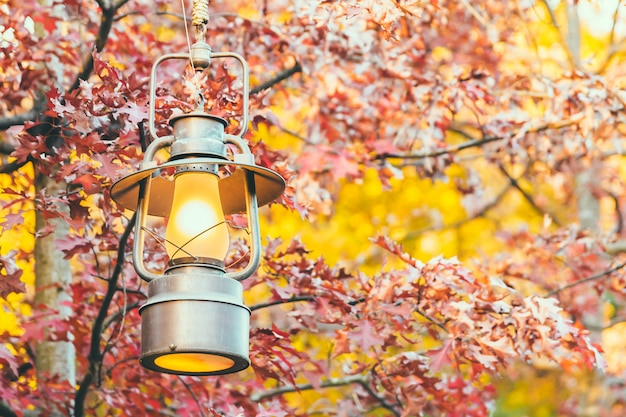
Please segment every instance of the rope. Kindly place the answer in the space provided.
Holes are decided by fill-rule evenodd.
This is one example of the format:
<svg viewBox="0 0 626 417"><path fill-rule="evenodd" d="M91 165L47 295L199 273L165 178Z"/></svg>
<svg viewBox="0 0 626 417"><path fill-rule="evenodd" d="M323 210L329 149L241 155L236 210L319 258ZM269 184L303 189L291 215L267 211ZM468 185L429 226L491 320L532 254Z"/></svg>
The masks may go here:
<svg viewBox="0 0 626 417"><path fill-rule="evenodd" d="M193 0L192 13L192 23L196 29L196 41L204 41L206 37L206 25L209 20L209 0Z"/></svg>

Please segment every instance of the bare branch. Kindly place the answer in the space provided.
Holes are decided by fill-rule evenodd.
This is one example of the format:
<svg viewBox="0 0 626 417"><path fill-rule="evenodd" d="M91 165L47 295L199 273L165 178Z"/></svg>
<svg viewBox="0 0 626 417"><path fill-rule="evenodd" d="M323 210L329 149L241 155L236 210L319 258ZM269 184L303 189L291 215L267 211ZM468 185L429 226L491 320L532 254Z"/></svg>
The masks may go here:
<svg viewBox="0 0 626 417"><path fill-rule="evenodd" d="M550 7L547 0L541 0L550 16L551 22L554 28L557 32L559 36L559 42L563 48L566 53L569 63L572 68L576 68L576 63L573 56L569 46L559 26L554 11Z"/></svg>
<svg viewBox="0 0 626 417"><path fill-rule="evenodd" d="M120 239L115 266L112 274L110 278L107 282L107 290L92 328L90 344L90 348L88 356L89 367L78 387L75 398L75 406L74 417L84 417L84 411L86 397L89 390L96 377L103 355L100 349L100 342L109 307L117 290L117 282L121 274L124 262L126 245L131 232L132 232L136 219L136 214L135 212L129 221Z"/></svg>
<svg viewBox="0 0 626 417"><path fill-rule="evenodd" d="M39 92L34 94L34 101L31 109L22 113L8 116L0 118L0 131L6 130L14 126L21 125L29 121L34 121L41 112L45 109L46 101L46 96ZM2 153L9 154L13 151L6 152L6 146L10 144L4 144Z"/></svg>
<svg viewBox="0 0 626 417"><path fill-rule="evenodd" d="M0 402L0 417L18 417L16 413L3 402Z"/></svg>
<svg viewBox="0 0 626 417"><path fill-rule="evenodd" d="M200 413L202 417L207 417L207 416L203 410L202 405L200 401L191 388L191 387L179 374L178 376L178 380L184 385L186 389L189 393L196 404Z"/></svg>
<svg viewBox="0 0 626 417"><path fill-rule="evenodd" d="M387 402L376 393L370 385L369 378L359 374L340 378L332 378L322 381L317 387L310 383L304 384L283 386L251 395L250 399L254 402L259 402L272 397L283 395L289 393L297 392L321 388L327 388L340 387L355 384L359 385L375 400L379 403L381 407L390 411L394 416L399 417L401 415L395 407Z"/></svg>
<svg viewBox="0 0 626 417"><path fill-rule="evenodd" d="M568 55L572 61L575 68L579 68L581 65L581 43L580 20L578 16L578 2L566 2L566 9L568 26L567 27L567 37L566 42L568 50Z"/></svg>
<svg viewBox="0 0 626 417"><path fill-rule="evenodd" d="M314 301L315 297L308 295L303 296L296 296L286 299L277 300L269 302L257 304L249 307L251 311L254 311L269 307L286 304L299 302L306 301Z"/></svg>
<svg viewBox="0 0 626 417"><path fill-rule="evenodd" d="M415 308L415 312L430 322L446 332L446 333L450 331L445 327L445 324L428 315L418 308Z"/></svg>
<svg viewBox="0 0 626 417"><path fill-rule="evenodd" d="M28 163L28 161L23 161L25 162L11 162L6 164L0 165L0 172L1 174L5 174L12 173L16 171L20 168Z"/></svg>
<svg viewBox="0 0 626 417"><path fill-rule="evenodd" d="M512 186L521 193L523 197L538 214L543 215L548 214L556 226L561 226L558 220L553 214L547 213L544 209L540 208L534 200L520 185L517 179L513 178L506 170L502 164L497 164L500 170L507 178Z"/></svg>
<svg viewBox="0 0 626 417"><path fill-rule="evenodd" d="M125 309L120 309L113 314L109 315L103 324L103 330L107 328L129 312L138 307L142 304L139 302L135 302L127 305Z"/></svg>
<svg viewBox="0 0 626 417"><path fill-rule="evenodd" d="M110 377L114 369L120 365L121 365L125 363L133 361L139 361L139 357L137 356L128 356L130 357L125 357L122 359L116 362L108 368L106 369L105 374Z"/></svg>
<svg viewBox="0 0 626 417"><path fill-rule="evenodd" d="M33 108L23 113L18 114L1 118L0 119L0 131L6 130L13 126L19 125L23 125L25 122L35 120L40 111L34 107Z"/></svg>
<svg viewBox="0 0 626 417"><path fill-rule="evenodd" d="M127 3L130 0L119 0L113 5L113 9L117 10Z"/></svg>
<svg viewBox="0 0 626 417"><path fill-rule="evenodd" d="M94 67L94 61L93 52L100 52L104 49L114 22L116 13L119 8L126 4L128 0L120 0L110 6L105 5L102 0L97 0L98 3L102 10L102 16L99 29L93 49L83 59L82 67L68 91L70 92L79 87L81 80L87 80L92 72Z"/></svg>
<svg viewBox="0 0 626 417"><path fill-rule="evenodd" d="M484 137L479 139L473 138L473 136L465 132L451 129L450 130L472 139L459 145L449 146L443 149L419 153L395 154L384 153L376 156L374 160L393 159L406 159L415 160L441 156L456 153L460 151L481 146L493 142L513 138L520 132L516 131L504 136L496 136ZM553 129L559 129L573 125L578 122L578 117L560 122L541 125L533 128L529 128L525 133L536 133Z"/></svg>
<svg viewBox="0 0 626 417"><path fill-rule="evenodd" d="M15 149L16 148L12 145L8 143L4 142L0 142L0 153L6 155L10 155Z"/></svg>
<svg viewBox="0 0 626 417"><path fill-rule="evenodd" d="M624 240L619 240L614 242L606 244L605 247L607 254L614 256L621 253L625 253L626 251L626 241Z"/></svg>
<svg viewBox="0 0 626 417"><path fill-rule="evenodd" d="M280 72L273 78L250 90L250 95L254 95L264 90L268 89L286 79L297 73L302 73L302 68L297 60L296 62L292 67Z"/></svg>
<svg viewBox="0 0 626 417"><path fill-rule="evenodd" d="M464 224L483 216L490 210L498 205L512 186L509 182L496 196L493 200L486 204L477 212L466 218L450 224L446 224L438 226L429 226L414 232L410 232L406 234L405 239L411 239L421 235L422 234L429 231L433 231L458 228Z"/></svg>
<svg viewBox="0 0 626 417"><path fill-rule="evenodd" d="M608 55L596 72L600 74L604 73L611 62L618 52L621 52L624 43L624 39L618 44L616 44L615 39L615 32L617 21L619 17L619 11L623 0L617 2L615 10L613 14L613 19L610 33L609 38L609 45L608 49L609 51Z"/></svg>
<svg viewBox="0 0 626 417"><path fill-rule="evenodd" d="M625 267L626 266L626 262L617 265L609 269L590 276L567 284L560 287L552 290L546 293L545 297L553 296L567 289L580 285L603 278Z"/></svg>
<svg viewBox="0 0 626 417"><path fill-rule="evenodd" d="M626 318L622 317L613 317L607 325L596 323L588 322L584 320L582 322L585 328L591 331L601 331L609 329L614 326L618 324L626 322Z"/></svg>
<svg viewBox="0 0 626 417"><path fill-rule="evenodd" d="M402 10L405 14L415 17L421 18L420 16L416 15L416 13L412 11L398 2L397 0L392 0L395 6Z"/></svg>
<svg viewBox="0 0 626 417"><path fill-rule="evenodd" d="M401 415L394 406L385 401L385 399L378 395L367 381L358 381L362 388L373 398L380 403L382 407L388 410L396 417L400 417Z"/></svg>
<svg viewBox="0 0 626 417"><path fill-rule="evenodd" d="M615 31L619 13L620 8L622 1L623 0L619 0L616 5L615 10L613 14L613 18L612 23L610 34L610 46L614 45L615 43Z"/></svg>
<svg viewBox="0 0 626 417"><path fill-rule="evenodd" d="M307 383L308 384L288 385L279 387L265 391L258 392L251 395L250 400L254 402L259 402L274 397L289 393L317 389L313 384ZM346 386L352 384L365 384L369 383L368 378L359 374L340 378L330 378L320 383L318 388L328 388Z"/></svg>
<svg viewBox="0 0 626 417"><path fill-rule="evenodd" d="M481 15L476 8L474 8L468 0L460 0L460 1L466 8L470 13L484 28L488 28L489 27L489 23L486 18Z"/></svg>

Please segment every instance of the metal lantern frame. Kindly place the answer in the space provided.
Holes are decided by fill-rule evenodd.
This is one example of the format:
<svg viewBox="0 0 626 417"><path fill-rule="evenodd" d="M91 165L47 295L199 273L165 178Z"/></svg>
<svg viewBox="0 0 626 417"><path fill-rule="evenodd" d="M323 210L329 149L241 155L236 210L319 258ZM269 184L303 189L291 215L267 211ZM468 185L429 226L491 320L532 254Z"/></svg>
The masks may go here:
<svg viewBox="0 0 626 417"><path fill-rule="evenodd" d="M111 197L124 208L137 211L133 252L133 262L138 275L148 283L148 300L140 309L142 320L142 349L140 361L143 366L159 372L189 375L216 375L237 372L249 366L248 343L250 310L243 304L243 289L241 281L253 274L259 265L261 244L258 217L258 207L273 201L283 193L286 183L278 173L255 164L253 155L243 138L248 126L249 69L246 60L235 52L212 52L205 42L193 44L190 54L170 54L162 56L153 64L150 81L149 114L149 131L153 141L146 150L140 169L112 184ZM250 261L242 270L227 272L222 262L209 259L188 258L184 261L171 264L162 274L149 270L144 263L144 247L148 215L167 217L170 211L174 194L174 183L160 175L171 170L202 172L218 175L219 167L230 166L233 170L231 174L219 179L218 184L224 215L246 211L249 229ZM243 95L241 127L236 135L223 133L228 124L225 119L205 113L203 109L173 117L170 121L174 133L169 136L158 136L155 125L157 70L167 60L190 60L194 68L202 70L208 67L212 59L222 59L233 58L240 63L243 74ZM157 151L170 147L170 160L159 165L156 159ZM227 157L226 144L234 145L238 152L233 152L232 160ZM204 356L223 365L213 367L202 362ZM190 366L173 367L166 365L179 359ZM196 370L193 365L196 361L199 365Z"/></svg>

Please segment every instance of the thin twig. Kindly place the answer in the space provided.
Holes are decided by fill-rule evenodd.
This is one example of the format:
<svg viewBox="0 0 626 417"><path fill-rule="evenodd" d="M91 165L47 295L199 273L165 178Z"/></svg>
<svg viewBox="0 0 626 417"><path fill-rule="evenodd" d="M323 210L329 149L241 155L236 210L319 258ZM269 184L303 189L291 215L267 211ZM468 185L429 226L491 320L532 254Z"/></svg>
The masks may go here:
<svg viewBox="0 0 626 417"><path fill-rule="evenodd" d="M284 70L280 72L273 78L250 90L250 95L254 95L264 90L268 89L277 84L297 73L302 73L302 68L297 60L296 63L291 67Z"/></svg>
<svg viewBox="0 0 626 417"><path fill-rule="evenodd" d="M546 0L541 0L549 14L552 25L557 32L559 37L559 42L567 55L568 61L571 67L575 69L575 63L574 58L566 40L559 26L557 21L556 16Z"/></svg>
<svg viewBox="0 0 626 417"><path fill-rule="evenodd" d="M207 417L202 408L201 402L199 400L191 388L191 386L179 375L178 374L178 379L185 387L190 394L193 399L196 403L202 417Z"/></svg>
<svg viewBox="0 0 626 417"><path fill-rule="evenodd" d="M320 388L328 388L344 386L352 384L357 384L368 383L368 378L359 374L340 378L330 378L323 381L317 386L310 383L294 385L288 385L265 391L255 393L250 396L250 400L253 402L258 402L274 397L289 393L310 390Z"/></svg>
<svg viewBox="0 0 626 417"><path fill-rule="evenodd" d="M29 162L27 159L26 161L20 162L11 162L6 164L0 165L0 173L5 174L13 173L23 166L27 164Z"/></svg>
<svg viewBox="0 0 626 417"><path fill-rule="evenodd" d="M107 328L124 315L136 308L137 308L142 304L139 302L134 302L127 305L125 311L124 309L120 309L113 314L108 316L107 318L103 324L103 330L107 329Z"/></svg>
<svg viewBox="0 0 626 417"><path fill-rule="evenodd" d="M609 45L608 49L609 53L605 60L603 61L602 65L598 68L597 73L601 74L605 72L608 66L613 59L620 50L621 48L615 42L615 32L618 16L619 18L619 11L621 6L622 0L617 2L615 10L613 14L613 19L609 39Z"/></svg>
<svg viewBox="0 0 626 417"><path fill-rule="evenodd" d="M415 312L430 322L446 332L446 333L450 331L445 327L445 324L439 321L428 315L422 311L418 308L415 308Z"/></svg>
<svg viewBox="0 0 626 417"><path fill-rule="evenodd" d="M484 28L488 28L489 27L489 23L486 18L481 15L471 4L468 0L460 0L460 1L466 8L470 13Z"/></svg>
<svg viewBox="0 0 626 417"><path fill-rule="evenodd" d="M430 231L436 231L448 229L454 229L485 215L490 210L498 205L513 185L509 182L496 196L493 200L486 204L478 211L472 215L466 218L453 223L436 226L429 226L414 232L407 233L403 240L412 239L419 236L424 233Z"/></svg>
<svg viewBox="0 0 626 417"><path fill-rule="evenodd" d="M274 306L305 301L314 301L315 297L308 295L304 296L296 296L286 299L276 300L264 303L257 304L249 307L251 311L254 311Z"/></svg>
<svg viewBox="0 0 626 417"><path fill-rule="evenodd" d="M612 273L621 269L626 266L626 262L617 265L607 270L601 272L579 280L572 282L550 291L545 294L545 297L549 297L557 294L567 289L590 282L596 280L600 279L611 274Z"/></svg>
<svg viewBox="0 0 626 417"><path fill-rule="evenodd" d="M478 147L493 142L513 138L520 132L513 132L507 135L501 136L493 136L476 139L471 135L465 132L454 130L459 133L468 138L473 138L464 143L433 151L419 153L395 154L384 153L376 156L374 160L391 159L422 159L441 156L454 153L471 148ZM578 122L578 118L576 118L556 123L545 124L537 127L526 130L526 134L531 133L536 133L553 129L559 129L573 125Z"/></svg>
<svg viewBox="0 0 626 417"><path fill-rule="evenodd" d="M392 404L390 404L383 398L376 393L370 384L366 381L358 381L357 383L373 398L380 403L381 407L389 411L396 417L400 417L401 415Z"/></svg>
<svg viewBox="0 0 626 417"><path fill-rule="evenodd" d="M126 357L116 362L108 368L106 369L105 374L108 376L110 376L113 370L118 366L127 362L133 361L137 361L139 360L139 356L129 356L131 357Z"/></svg>
<svg viewBox="0 0 626 417"><path fill-rule="evenodd" d="M539 215L543 216L547 214L549 215L555 225L560 226L560 222L556 219L554 215L548 213L537 205L533 198L521 187L517 179L512 177L506 170L502 164L498 164L500 171L506 176L510 183L514 188L520 192L523 197Z"/></svg>

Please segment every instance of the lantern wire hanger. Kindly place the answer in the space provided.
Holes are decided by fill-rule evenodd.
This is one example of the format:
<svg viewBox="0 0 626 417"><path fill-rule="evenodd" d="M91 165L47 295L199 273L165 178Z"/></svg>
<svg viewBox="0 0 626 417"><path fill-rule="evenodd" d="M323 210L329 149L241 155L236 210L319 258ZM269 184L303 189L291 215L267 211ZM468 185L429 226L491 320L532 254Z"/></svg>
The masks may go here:
<svg viewBox="0 0 626 417"><path fill-rule="evenodd" d="M277 172L255 165L254 156L243 138L248 126L249 77L247 61L235 52L213 52L205 40L208 20L208 1L193 0L192 22L196 29L196 41L186 54L167 54L157 59L153 65L150 78L149 115L149 131L153 140L146 150L139 170L118 180L111 188L111 198L123 207L137 212L133 250L133 262L138 275L148 283L148 300L140 309L142 320L142 340L140 363L151 370L182 375L215 375L237 372L249 366L248 344L250 311L243 303L243 288L241 281L253 274L259 266L261 243L257 208L276 200L285 190L285 181ZM240 64L243 83L241 117L236 134L224 133L229 124L225 119L205 112L205 101L200 83L200 74L209 67L213 59L234 59ZM195 110L169 118L172 135L160 137L155 126L158 66L169 60L189 61L193 71ZM230 250L230 239L226 216L246 212L248 224L249 262L242 269L231 270L223 263ZM146 233L163 245L169 257L168 267L163 271L156 271L146 265L144 258ZM146 227L148 216L161 217L166 224L165 238L159 238ZM166 162L160 163L156 158L157 152L168 147L171 155ZM232 153L227 153L226 145L233 145Z"/></svg>

